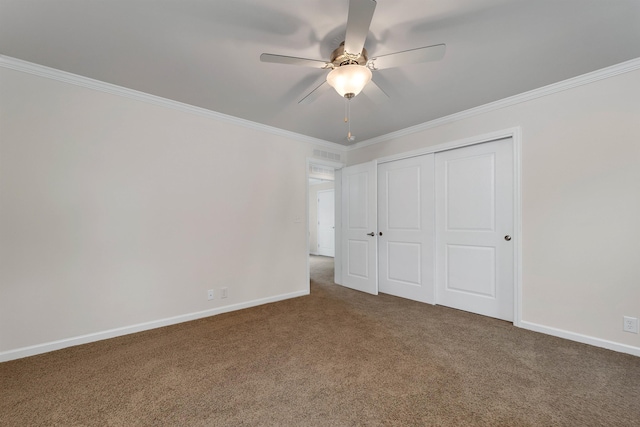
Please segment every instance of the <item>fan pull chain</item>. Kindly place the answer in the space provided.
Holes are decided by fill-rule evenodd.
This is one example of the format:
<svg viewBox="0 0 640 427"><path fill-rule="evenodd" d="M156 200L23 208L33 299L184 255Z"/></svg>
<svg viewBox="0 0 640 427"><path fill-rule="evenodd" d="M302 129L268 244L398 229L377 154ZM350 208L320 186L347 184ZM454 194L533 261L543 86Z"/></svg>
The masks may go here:
<svg viewBox="0 0 640 427"><path fill-rule="evenodd" d="M350 110L350 105L351 99L349 99L347 100L348 118L348 133L347 138L350 142L352 140L351 129Z"/></svg>
<svg viewBox="0 0 640 427"><path fill-rule="evenodd" d="M344 119L345 123L348 123L348 127L347 140L351 141L355 140L355 138L351 133L351 121L350 106L351 98L349 98L345 97L345 117Z"/></svg>
<svg viewBox="0 0 640 427"><path fill-rule="evenodd" d="M346 124L349 120L348 113L348 101L350 101L346 98L344 98L345 100L345 112L344 121Z"/></svg>

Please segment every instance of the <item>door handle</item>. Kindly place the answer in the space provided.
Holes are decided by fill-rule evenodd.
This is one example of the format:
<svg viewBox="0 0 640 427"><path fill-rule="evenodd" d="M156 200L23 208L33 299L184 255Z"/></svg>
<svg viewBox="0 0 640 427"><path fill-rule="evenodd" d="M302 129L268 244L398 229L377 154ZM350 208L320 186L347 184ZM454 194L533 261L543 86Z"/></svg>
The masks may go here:
<svg viewBox="0 0 640 427"><path fill-rule="evenodd" d="M382 236L384 234L381 232L379 232L379 236Z"/></svg>
<svg viewBox="0 0 640 427"><path fill-rule="evenodd" d="M369 233L366 234L369 236L375 236L375 233L373 232Z"/></svg>
<svg viewBox="0 0 640 427"><path fill-rule="evenodd" d="M504 235L504 239L507 241L510 241L512 239L510 235L506 235L505 237Z"/></svg>

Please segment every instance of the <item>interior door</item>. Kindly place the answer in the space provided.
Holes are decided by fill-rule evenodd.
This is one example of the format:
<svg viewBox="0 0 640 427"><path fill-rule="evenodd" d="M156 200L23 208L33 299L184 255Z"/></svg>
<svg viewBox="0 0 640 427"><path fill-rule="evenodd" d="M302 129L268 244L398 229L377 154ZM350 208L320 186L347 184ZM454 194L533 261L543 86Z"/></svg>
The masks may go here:
<svg viewBox="0 0 640 427"><path fill-rule="evenodd" d="M513 201L514 181L512 139L506 139L437 153L435 157L436 201L436 299L439 304L505 320L513 321L513 273L514 269L513 226Z"/></svg>
<svg viewBox="0 0 640 427"><path fill-rule="evenodd" d="M357 290L377 295L378 291L377 270L377 210L376 177L376 162L370 162L344 168L342 170L342 236L341 240L342 248L342 285Z"/></svg>
<svg viewBox="0 0 640 427"><path fill-rule="evenodd" d="M324 256L334 257L335 251L335 193L333 189L330 190L318 191L318 202L317 207L318 229L318 254Z"/></svg>
<svg viewBox="0 0 640 427"><path fill-rule="evenodd" d="M434 221L435 212L434 201L434 155L430 154L382 164L378 166L378 175L379 283L378 291L422 302L435 303L434 286L434 242L435 238Z"/></svg>

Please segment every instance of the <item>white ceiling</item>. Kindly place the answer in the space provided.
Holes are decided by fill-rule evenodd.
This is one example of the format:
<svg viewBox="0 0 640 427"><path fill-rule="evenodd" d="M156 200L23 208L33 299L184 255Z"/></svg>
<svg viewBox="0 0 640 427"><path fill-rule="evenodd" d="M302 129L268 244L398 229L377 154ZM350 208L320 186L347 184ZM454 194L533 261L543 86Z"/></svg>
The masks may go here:
<svg viewBox="0 0 640 427"><path fill-rule="evenodd" d="M331 90L308 106L296 103L328 72L322 70L259 62L261 52L325 60L344 38L349 0L153 0L0 0L0 54L5 55L333 142L347 144L343 99ZM361 94L352 101L352 131L359 142L635 58L640 57L640 0L379 0L365 46L371 57L439 43L448 45L444 60L373 72L376 83L390 95L389 101L379 106Z"/></svg>

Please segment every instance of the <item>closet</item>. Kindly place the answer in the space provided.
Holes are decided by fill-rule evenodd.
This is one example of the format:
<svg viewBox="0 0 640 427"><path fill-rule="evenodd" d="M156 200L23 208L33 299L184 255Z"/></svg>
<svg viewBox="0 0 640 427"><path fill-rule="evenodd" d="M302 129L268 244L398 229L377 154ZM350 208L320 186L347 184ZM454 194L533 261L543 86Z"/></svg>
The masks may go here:
<svg viewBox="0 0 640 427"><path fill-rule="evenodd" d="M342 215L343 285L374 294L381 292L423 302L442 305L506 320L513 321L514 293L514 251L512 238L514 231L514 181L513 140L507 138L388 162L370 162L343 169Z"/></svg>

